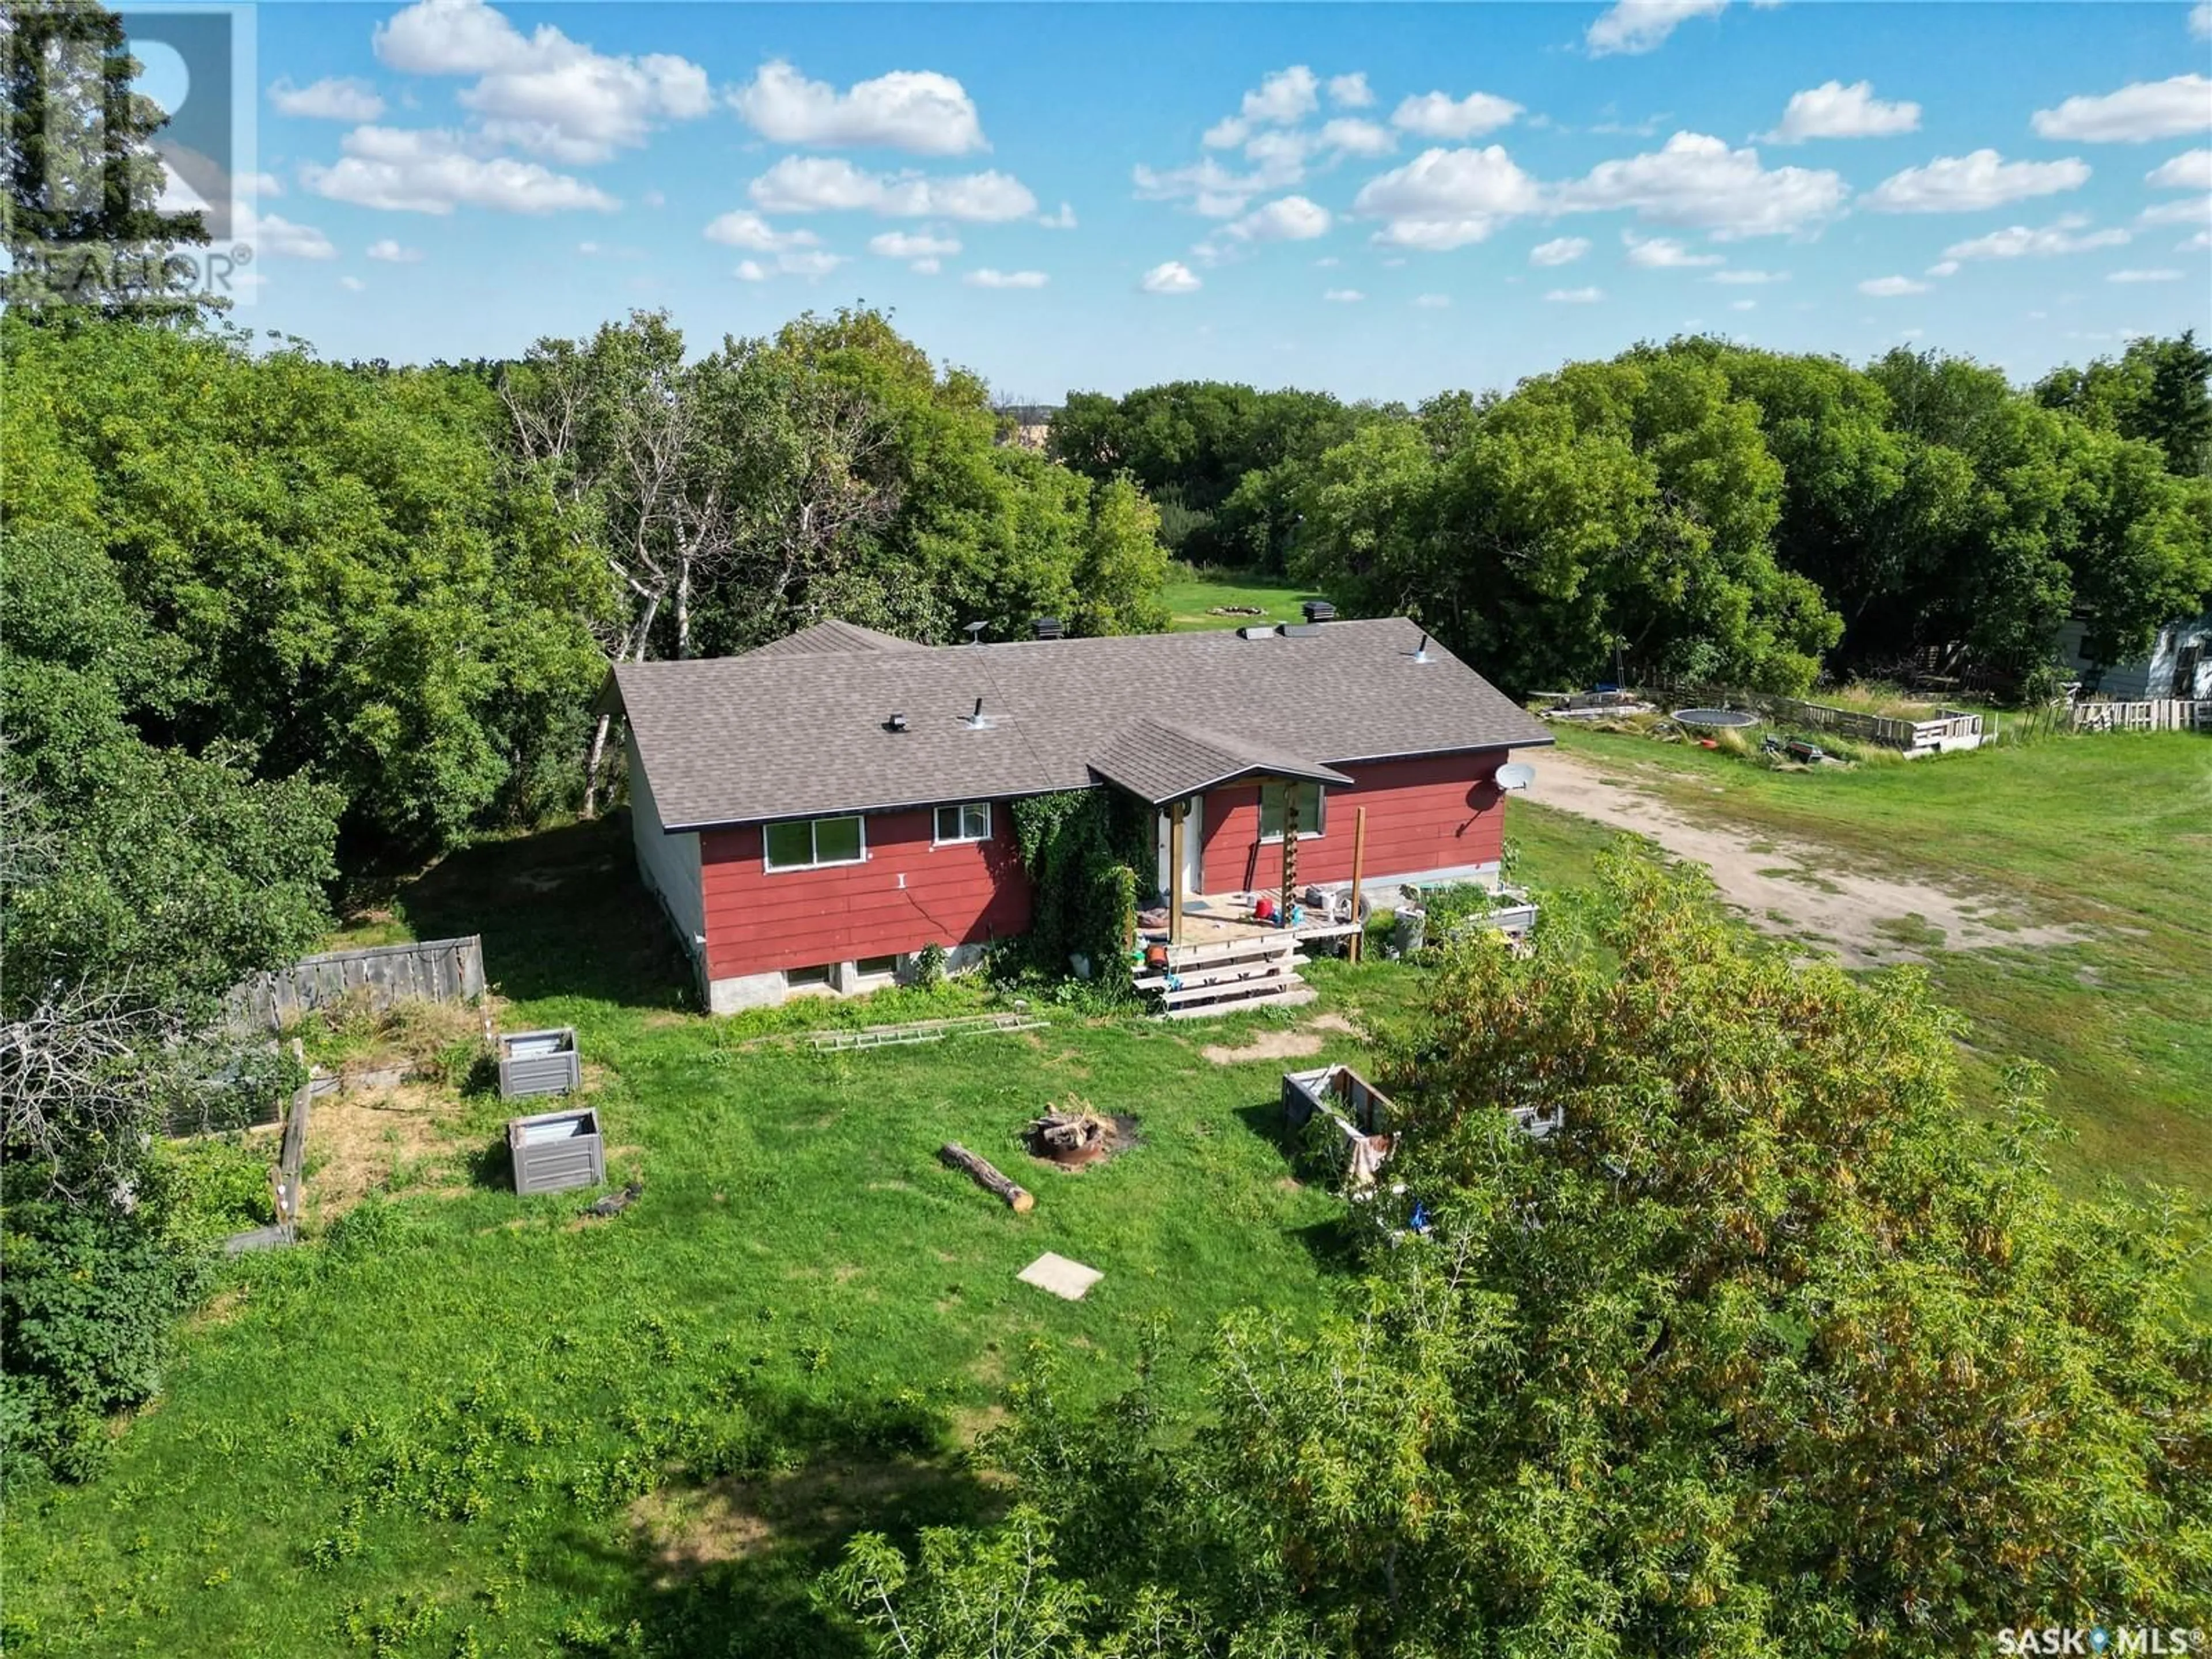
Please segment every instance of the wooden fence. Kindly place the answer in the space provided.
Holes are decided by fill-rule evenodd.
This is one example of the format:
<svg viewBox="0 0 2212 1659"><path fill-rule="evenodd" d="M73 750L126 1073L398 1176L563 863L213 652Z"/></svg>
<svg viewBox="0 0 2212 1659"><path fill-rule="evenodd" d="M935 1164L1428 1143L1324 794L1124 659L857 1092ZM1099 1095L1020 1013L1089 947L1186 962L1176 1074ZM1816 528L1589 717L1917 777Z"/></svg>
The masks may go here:
<svg viewBox="0 0 2212 1659"><path fill-rule="evenodd" d="M2194 730L2212 732L2212 700L2166 699L2141 702L2083 702L2072 706L2069 717L2070 730L2077 732Z"/></svg>
<svg viewBox="0 0 2212 1659"><path fill-rule="evenodd" d="M286 969L263 973L234 988L226 999L226 1020L234 1030L282 1030L288 1020L349 997L362 997L372 1010L380 1011L401 1000L467 1001L486 989L480 937L472 936L340 951L310 957Z"/></svg>
<svg viewBox="0 0 2212 1659"><path fill-rule="evenodd" d="M1650 689L1669 698L1685 698L1691 702L1753 710L1778 723L1825 731L1914 755L1978 747L1985 736L1982 714L1939 707L1924 720L1881 715L1775 695L1714 687L1658 684Z"/></svg>

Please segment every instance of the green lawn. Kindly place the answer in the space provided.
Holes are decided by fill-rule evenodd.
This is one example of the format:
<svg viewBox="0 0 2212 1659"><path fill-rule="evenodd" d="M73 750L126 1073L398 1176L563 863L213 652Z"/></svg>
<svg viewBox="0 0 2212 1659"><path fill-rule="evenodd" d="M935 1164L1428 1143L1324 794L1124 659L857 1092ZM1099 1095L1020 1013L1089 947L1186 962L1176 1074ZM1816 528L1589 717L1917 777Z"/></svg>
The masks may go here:
<svg viewBox="0 0 2212 1659"><path fill-rule="evenodd" d="M1305 599L1323 597L1301 586L1233 570L1199 569L1177 565L1175 576L1161 590L1170 613L1172 631L1231 628L1243 625L1303 621L1301 605ZM1214 615L1217 607L1257 607L1263 615Z"/></svg>
<svg viewBox="0 0 2212 1659"><path fill-rule="evenodd" d="M643 1198L619 1220L580 1224L574 1194L519 1201L507 1190L498 1099L448 1093L451 1138L402 1152L392 1193L350 1212L309 1248L244 1259L189 1337L161 1400L120 1438L111 1471L91 1485L18 1503L6 1522L10 1653L248 1655L551 1653L562 1630L577 1650L634 1619L684 1654L842 1654L850 1638L808 1604L805 1586L849 1529L969 1514L996 1501L961 1457L1036 1338L1087 1350L1086 1385L1104 1391L1127 1382L1149 1330L1192 1344L1233 1306L1311 1306L1344 1257L1343 1206L1292 1180L1274 1132L1280 1060L1215 1065L1198 1049L1291 1024L1285 1015L1196 1025L1051 1015L1047 1030L837 1056L745 1041L763 1029L914 1012L921 999L734 1022L691 1014L619 825L562 830L454 857L401 902L401 918L424 936L479 930L513 1024L575 1024L619 1177L641 1175ZM1141 1145L1079 1176L1030 1164L1015 1138L1031 1115L1072 1095L1138 1119ZM1038 1194L1036 1211L1018 1217L935 1157L948 1139L988 1156ZM1320 973L1331 1009L1403 1000L1412 970L1383 964ZM1075 1305L1016 1282L1016 1271L1048 1249L1103 1269L1105 1280ZM667 1564L654 1526L731 1559L697 1572ZM1328 1053L1354 1057L1357 1040L1329 1031ZM969 1006L975 993L951 991L930 1012Z"/></svg>
<svg viewBox="0 0 2212 1659"><path fill-rule="evenodd" d="M2091 935L2085 943L2057 948L1934 952L1931 973L1941 996L1969 1017L1970 1063L1980 1087L1995 1087L2004 1056L2026 1055L2052 1068L2051 1107L2075 1139L2053 1153L2056 1171L2078 1190L2106 1177L2160 1181L2212 1196L2212 741L2183 733L2057 738L1900 764L1808 772L1770 772L1721 753L1565 728L1562 745L1583 756L1664 769L1659 793L1681 812L1743 825L1749 833L1831 847L1865 865L1932 875L1963 891L1994 895L2032 921L2075 923ZM1534 816L1517 805L1516 836Z"/></svg>

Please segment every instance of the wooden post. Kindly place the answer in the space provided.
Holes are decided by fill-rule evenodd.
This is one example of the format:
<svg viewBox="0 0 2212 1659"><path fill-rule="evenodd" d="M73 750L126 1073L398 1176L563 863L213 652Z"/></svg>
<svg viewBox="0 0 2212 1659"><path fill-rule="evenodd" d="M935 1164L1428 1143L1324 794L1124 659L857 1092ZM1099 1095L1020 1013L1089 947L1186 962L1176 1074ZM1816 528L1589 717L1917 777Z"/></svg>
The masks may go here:
<svg viewBox="0 0 2212 1659"><path fill-rule="evenodd" d="M1290 927L1290 913L1296 889L1297 850L1298 834L1297 805L1297 786L1295 781L1285 779L1280 783L1284 796L1281 906L1281 926Z"/></svg>
<svg viewBox="0 0 2212 1659"><path fill-rule="evenodd" d="M1355 816L1349 900L1352 920L1358 929L1351 937L1349 959L1356 964L1363 959L1364 928L1359 925L1366 813L1364 806L1355 810Z"/></svg>
<svg viewBox="0 0 2212 1659"><path fill-rule="evenodd" d="M1172 803L1170 808L1170 871L1169 874L1170 941L1173 945L1182 944L1183 933L1183 874L1184 869L1187 801L1179 799Z"/></svg>

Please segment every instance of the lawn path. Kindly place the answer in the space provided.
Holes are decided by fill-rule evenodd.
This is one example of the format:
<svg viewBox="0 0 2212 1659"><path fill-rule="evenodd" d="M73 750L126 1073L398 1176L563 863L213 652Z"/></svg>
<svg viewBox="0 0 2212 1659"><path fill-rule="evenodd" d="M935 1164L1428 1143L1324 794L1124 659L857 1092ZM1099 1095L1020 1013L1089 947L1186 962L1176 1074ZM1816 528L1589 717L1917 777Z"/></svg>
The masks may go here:
<svg viewBox="0 0 2212 1659"><path fill-rule="evenodd" d="M1769 933L1819 940L1833 950L1847 967L1873 967L1925 959L1927 949L1965 950L2069 944L2085 936L2067 926L2032 926L2008 914L1998 927L1990 922L1999 902L1966 896L1918 880L1852 866L1848 855L1835 848L1775 840L1771 832L1740 824L1695 821L1654 793L1662 773L1653 768L1648 787L1622 779L1633 775L1617 762L1598 763L1556 749L1540 757L1528 798L1548 806L1649 836L1672 855L1706 865L1724 899L1745 910L1753 924Z"/></svg>

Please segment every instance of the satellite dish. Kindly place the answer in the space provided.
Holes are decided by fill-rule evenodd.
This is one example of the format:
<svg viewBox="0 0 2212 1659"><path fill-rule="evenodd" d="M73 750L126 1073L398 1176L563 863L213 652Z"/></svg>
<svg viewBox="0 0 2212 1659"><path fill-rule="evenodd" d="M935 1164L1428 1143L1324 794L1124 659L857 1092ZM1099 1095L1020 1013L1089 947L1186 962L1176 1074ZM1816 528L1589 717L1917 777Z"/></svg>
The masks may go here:
<svg viewBox="0 0 2212 1659"><path fill-rule="evenodd" d="M1499 789L1508 792L1526 789L1535 780L1535 768L1525 763L1512 763L1499 767L1494 775L1494 781Z"/></svg>

